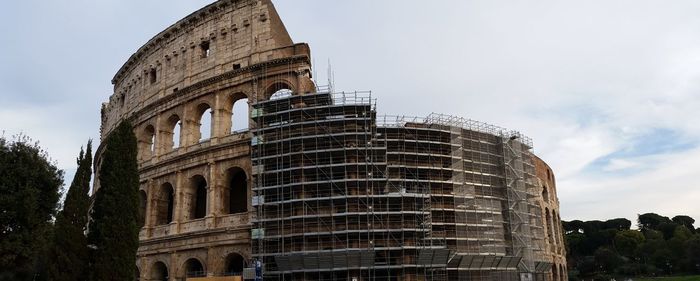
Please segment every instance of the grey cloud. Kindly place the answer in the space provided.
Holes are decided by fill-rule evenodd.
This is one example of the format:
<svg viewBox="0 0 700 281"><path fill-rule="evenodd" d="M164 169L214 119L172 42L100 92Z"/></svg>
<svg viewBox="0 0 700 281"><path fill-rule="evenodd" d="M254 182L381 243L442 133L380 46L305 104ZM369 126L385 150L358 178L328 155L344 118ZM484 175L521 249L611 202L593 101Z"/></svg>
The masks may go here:
<svg viewBox="0 0 700 281"><path fill-rule="evenodd" d="M275 4L295 41L311 43L318 81L326 81L326 61L330 57L339 90L371 90L379 100L379 113L417 115L439 112L463 116L522 131L535 140L535 151L553 166L556 174L564 219L624 216L633 219L636 212L653 211L688 214L700 219L700 210L690 204L700 196L687 184L694 181L689 167L678 174L665 167L673 166L683 152L669 151L644 164L655 172L631 177L621 172L604 179L584 171L595 160L625 148L634 133L659 128L680 132L686 142L700 141L700 124L689 120L700 120L700 82L700 17L700 2L694 1L451 1L349 1L277 0ZM115 71L140 46L164 28L210 1L116 1L30 1L7 2L0 11L0 35L4 40L0 47L0 128L25 132L43 143L65 168L71 168L76 154L87 138L98 137L100 104L111 92L110 80ZM664 182L666 201L648 201L660 192L653 187ZM619 167L639 159L620 158ZM669 199L680 198L677 204L669 204Z"/></svg>

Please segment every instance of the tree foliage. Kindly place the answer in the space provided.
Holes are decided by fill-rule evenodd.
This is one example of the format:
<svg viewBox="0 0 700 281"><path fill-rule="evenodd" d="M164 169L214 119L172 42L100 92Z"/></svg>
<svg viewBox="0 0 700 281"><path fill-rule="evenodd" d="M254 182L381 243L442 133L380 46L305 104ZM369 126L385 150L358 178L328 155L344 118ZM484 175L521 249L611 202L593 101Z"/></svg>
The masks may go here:
<svg viewBox="0 0 700 281"><path fill-rule="evenodd" d="M16 139L8 142L4 137L0 137L0 280L32 280L42 266L40 257L44 256L48 243L48 237L51 232L52 222L58 207L59 191L63 181L63 172L57 168L55 164L50 161L47 153L25 136L21 136Z"/></svg>
<svg viewBox="0 0 700 281"><path fill-rule="evenodd" d="M658 276L675 274L690 273L696 274L700 273L700 234L694 228L694 219L688 216L682 215L677 216L672 219L653 213L646 213L638 216L638 230L631 230L631 221L624 219L613 219L605 221L579 221L563 222L563 226L566 232L565 237L567 248L567 258L569 265L569 271L575 274L571 279L583 278L588 279L604 279L609 280L611 276L629 277L634 276Z"/></svg>
<svg viewBox="0 0 700 281"><path fill-rule="evenodd" d="M50 253L50 263L48 269L49 280L60 281L85 280L87 274L88 256L87 239L85 235L88 220L89 196L90 183L92 172L92 146L90 140L87 145L86 151L81 150L77 160L78 168L66 196L63 209L57 215L52 247Z"/></svg>
<svg viewBox="0 0 700 281"><path fill-rule="evenodd" d="M662 223L666 223L671 222L668 218L654 213L646 213L638 216L638 226L640 230L654 229L656 230Z"/></svg>
<svg viewBox="0 0 700 281"><path fill-rule="evenodd" d="M677 224L685 226L686 228L692 232L696 232L694 226L695 220L692 218L688 216L683 215L679 215L672 218L672 221Z"/></svg>
<svg viewBox="0 0 700 281"><path fill-rule="evenodd" d="M89 226L88 242L93 250L91 256L91 276L93 281L122 280L132 280L136 269L136 254L138 246L138 234L139 230L138 221L138 196L137 145L131 124L124 120L107 138L98 175L99 184L91 214L92 221Z"/></svg>

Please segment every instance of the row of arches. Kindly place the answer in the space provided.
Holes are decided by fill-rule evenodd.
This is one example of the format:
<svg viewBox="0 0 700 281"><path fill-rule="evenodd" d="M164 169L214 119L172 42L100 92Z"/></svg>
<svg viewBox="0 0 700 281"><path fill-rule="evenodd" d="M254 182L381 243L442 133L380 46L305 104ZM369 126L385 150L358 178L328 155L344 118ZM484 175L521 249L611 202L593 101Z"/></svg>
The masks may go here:
<svg viewBox="0 0 700 281"><path fill-rule="evenodd" d="M183 122L183 117L176 113L171 114L159 127L152 124L146 125L139 134L140 151L141 159L145 160L157 154L159 150L164 153L174 150L180 147L190 139L193 140L188 144L194 144L206 141L216 136L222 136L248 130L250 114L248 98L238 98L224 113L230 113L229 117L221 116L226 114L219 114L218 116L209 104L205 102L198 104L194 112L195 119ZM215 133L217 130L214 126L216 121L226 126L226 131L219 134ZM184 132L188 132L192 136L188 138L182 137ZM225 120L216 120L219 118L228 118Z"/></svg>
<svg viewBox="0 0 700 281"><path fill-rule="evenodd" d="M179 272L173 272L166 263L159 261L152 264L150 271L145 280L160 281L178 280L180 279L196 277L206 277L208 272L203 262L196 258L189 258L182 264ZM224 260L223 272L216 272L217 275L230 276L240 276L247 265L247 263L243 256L237 253L229 253ZM137 268L135 280L141 280L141 271Z"/></svg>
<svg viewBox="0 0 700 281"><path fill-rule="evenodd" d="M552 265L552 279L550 280L557 281L566 281L568 276L566 271L564 267L564 265L555 263L553 264Z"/></svg>
<svg viewBox="0 0 700 281"><path fill-rule="evenodd" d="M547 233L550 243L554 247L553 251L559 252L564 246L563 237L563 233L560 218L556 211L545 208L544 210Z"/></svg>
<svg viewBox="0 0 700 281"><path fill-rule="evenodd" d="M187 107L178 112L172 112L162 121L158 124L152 123L147 124L136 132L139 139L139 158L145 161L158 154L165 154L184 146L193 145L204 142L215 137L221 137L249 130L250 123L250 104L247 94L239 92L225 97L220 106L210 98L208 100L204 99L194 103L194 106ZM272 84L267 88L266 95L269 99L276 99L291 96L292 88L288 82L277 82ZM212 105L217 104L218 108Z"/></svg>
<svg viewBox="0 0 700 281"><path fill-rule="evenodd" d="M142 227L146 225L146 217L149 216L153 219L150 224L155 226L162 225L166 225L179 219L175 217L176 209L180 208L182 221L194 220L204 218L207 214L209 210L209 202L208 194L211 188L205 177L201 175L195 175L188 179L181 193L183 198L178 203L176 189L170 182L164 183L157 187L150 200L146 191L140 190L140 212L141 216L140 221ZM226 214L231 214L244 213L248 211L248 179L244 170L238 167L234 167L226 170L226 183L222 191L220 189L223 209L221 211ZM149 209L149 204L153 204L150 207L150 214L147 213Z"/></svg>

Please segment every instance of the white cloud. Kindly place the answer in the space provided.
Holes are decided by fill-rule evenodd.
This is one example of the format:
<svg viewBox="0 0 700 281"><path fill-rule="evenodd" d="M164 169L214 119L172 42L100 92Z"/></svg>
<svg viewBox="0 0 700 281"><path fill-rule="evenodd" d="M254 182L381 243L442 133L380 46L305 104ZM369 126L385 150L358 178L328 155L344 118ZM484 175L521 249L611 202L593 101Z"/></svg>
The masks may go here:
<svg viewBox="0 0 700 281"><path fill-rule="evenodd" d="M603 166L602 170L608 172L613 172L627 170L633 168L639 167L641 165L640 164L634 161L629 160L625 159L611 159L608 164L604 167Z"/></svg>
<svg viewBox="0 0 700 281"><path fill-rule="evenodd" d="M420 115L435 111L459 115L519 130L534 138L536 152L553 167L557 176L564 219L625 217L633 219L636 213L654 211L671 215L683 212L700 219L700 212L689 203L700 199L690 183L694 182L693 167L700 167L699 163L687 163L687 167L677 168L676 157L687 156L687 151L651 149L645 138L664 139L654 134L673 132L663 144L687 144L686 150L700 141L700 109L700 39L695 35L700 28L700 21L696 15L700 3L693 1L592 1L580 2L542 1L538 2L446 1L432 6L413 1L354 1L352 6L306 1L290 3L278 1L277 5L294 38L299 41L309 41L319 62L330 56L333 60L338 84L341 89L371 89L378 98L380 113L414 114ZM670 178L674 169L685 171ZM307 18L309 11L317 16Z"/></svg>
<svg viewBox="0 0 700 281"><path fill-rule="evenodd" d="M700 220L700 210L692 204L700 199L694 185L700 152L695 148L700 141L700 40L699 1L616 0L612 1L439 1L428 5L421 1L326 1L274 1L294 40L311 44L319 80L325 81L325 61L331 57L338 90L372 90L378 101L379 113L420 115L436 112L458 115L522 131L534 139L536 152L555 169L564 219L624 216L631 218L638 212L656 211L667 214L686 213ZM0 46L0 128L13 132L20 130L41 141L62 166L69 169L79 148L88 137L98 135L100 102L108 99L111 76L141 44L170 24L211 1L103 1L97 2L65 1L55 5L36 1L20 1L0 11L0 33L9 42ZM672 132L670 143L689 144L681 149L657 150L645 148L644 138L663 139L658 133Z"/></svg>

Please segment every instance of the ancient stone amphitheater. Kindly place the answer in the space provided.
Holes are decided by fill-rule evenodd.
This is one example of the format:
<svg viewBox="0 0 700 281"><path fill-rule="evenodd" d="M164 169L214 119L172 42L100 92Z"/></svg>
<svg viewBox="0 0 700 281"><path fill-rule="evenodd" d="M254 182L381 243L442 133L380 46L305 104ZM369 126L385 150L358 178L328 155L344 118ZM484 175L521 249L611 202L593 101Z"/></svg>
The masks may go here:
<svg viewBox="0 0 700 281"><path fill-rule="evenodd" d="M532 153L532 141L521 133L470 120L436 113L424 118L377 115L375 98L369 93L333 93L313 82L309 45L293 42L270 0L221 0L202 8L153 37L122 66L112 80L114 92L102 108L101 136L102 140L123 120L132 120L138 140L142 223L136 280L230 280L253 279L261 273L264 280L566 280L566 265L554 176L550 168ZM260 261L263 269L256 273L254 261Z"/></svg>

